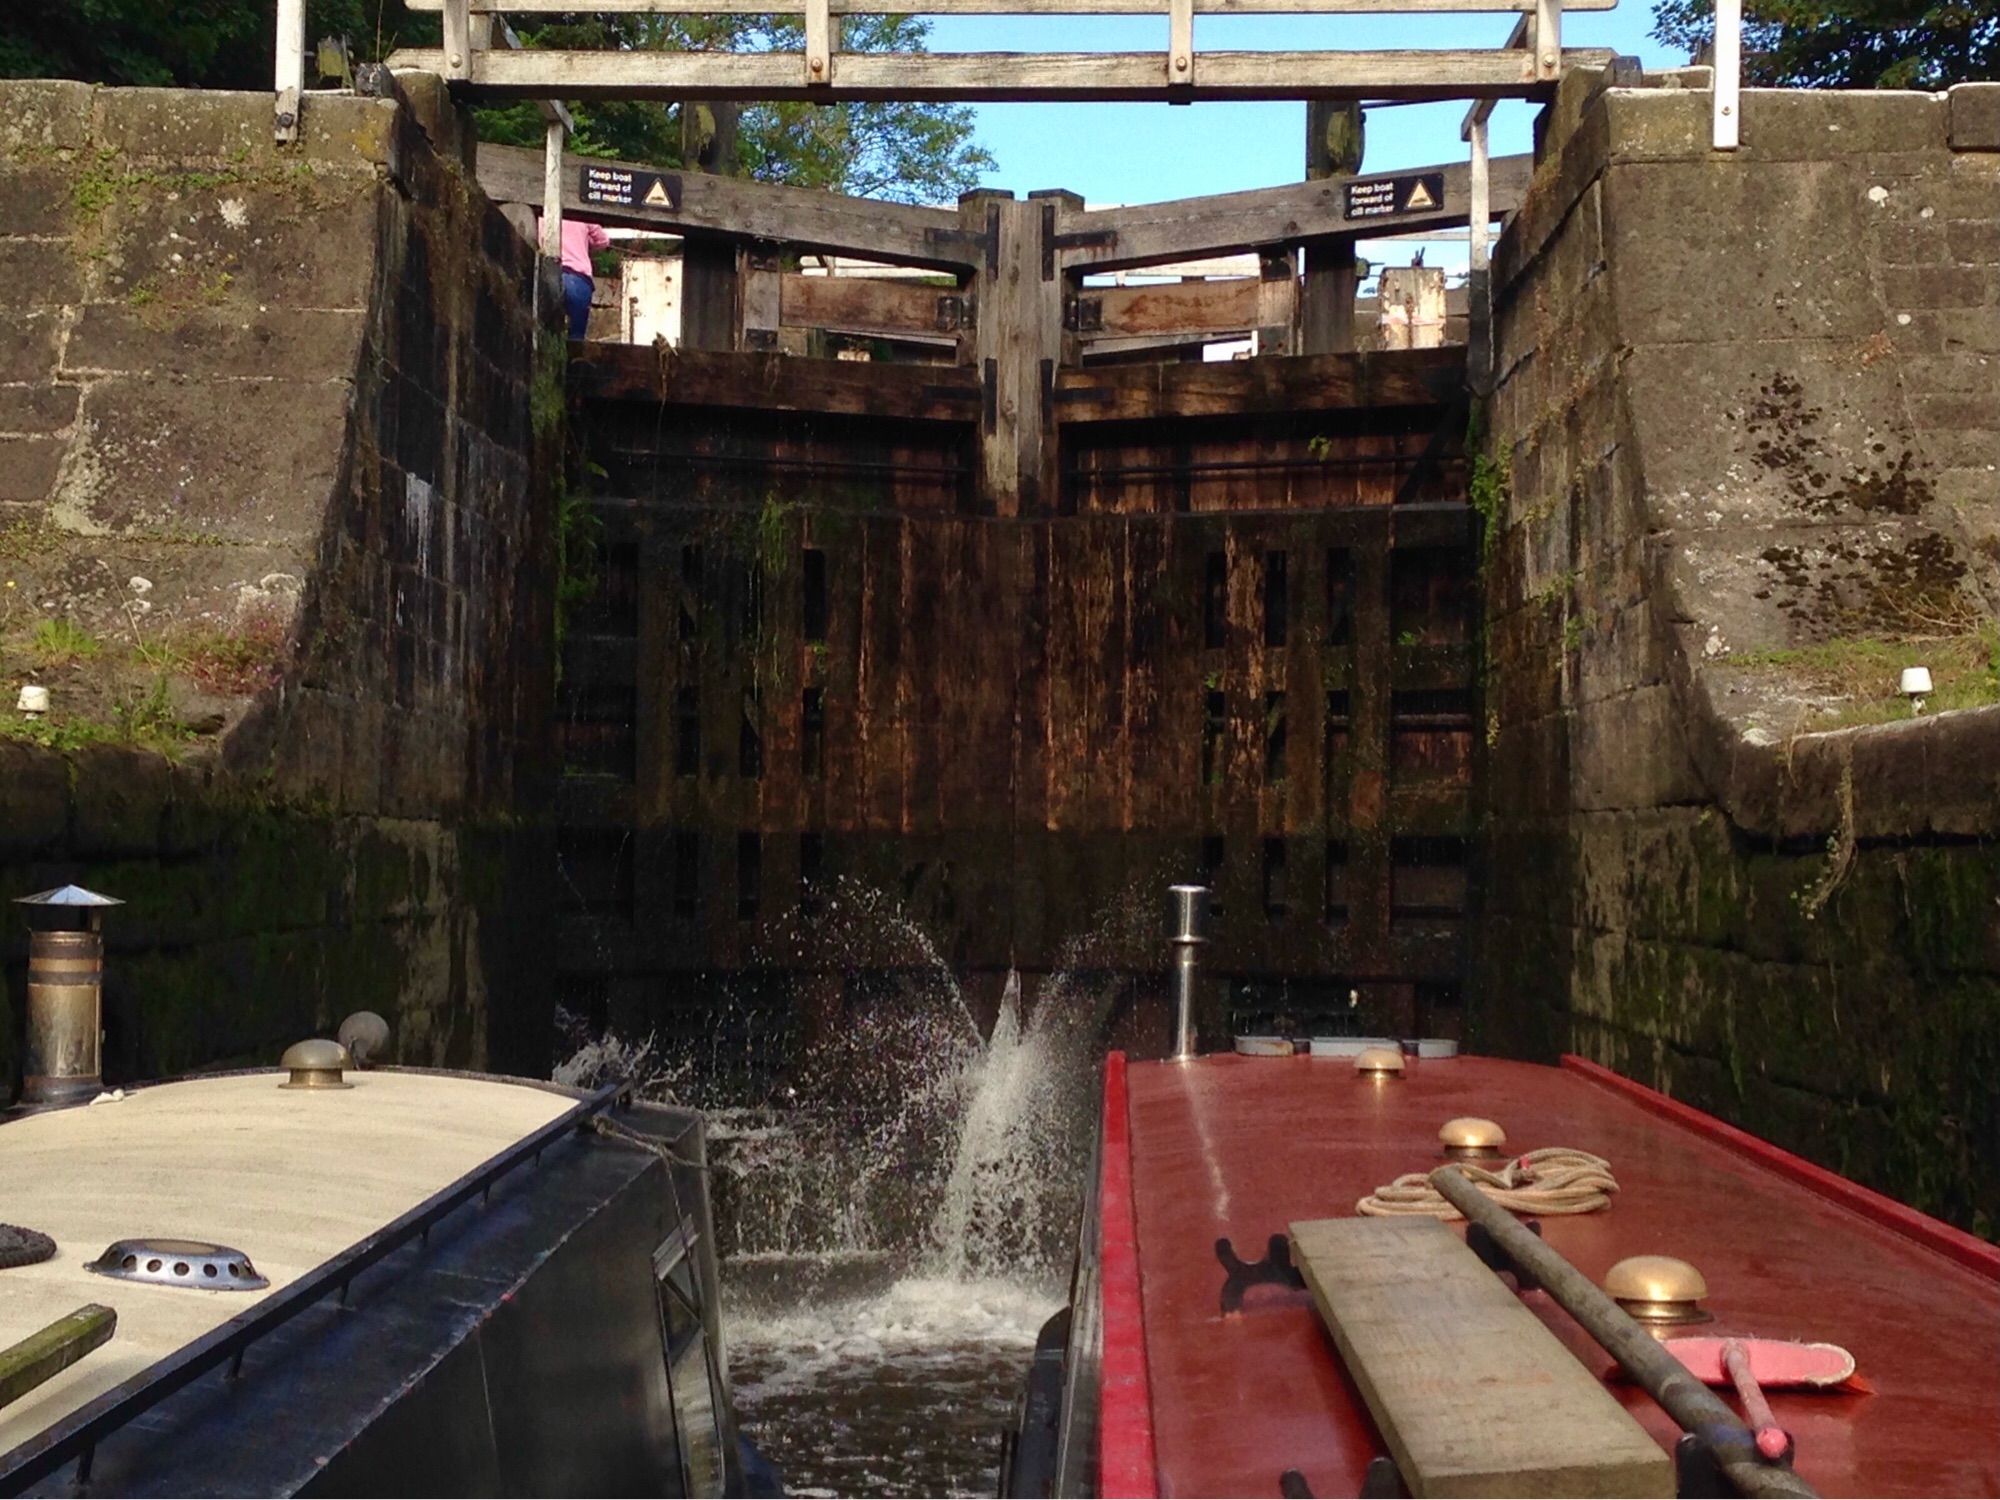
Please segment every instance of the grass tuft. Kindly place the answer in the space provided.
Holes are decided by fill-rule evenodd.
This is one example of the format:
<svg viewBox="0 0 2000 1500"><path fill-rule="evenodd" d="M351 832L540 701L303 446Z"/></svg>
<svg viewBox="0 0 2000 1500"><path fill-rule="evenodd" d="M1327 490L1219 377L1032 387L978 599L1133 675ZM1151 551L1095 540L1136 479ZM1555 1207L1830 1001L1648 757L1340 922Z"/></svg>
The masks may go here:
<svg viewBox="0 0 2000 1500"><path fill-rule="evenodd" d="M1805 691L1833 700L1800 727L1807 732L1888 722L1913 717L1910 703L1900 690L1900 674L1904 667L1922 665L1931 671L1935 689L1925 700L1925 714L2000 704L2000 624L1987 623L1975 630L1948 636L1900 637L1848 637L1797 648L1736 653L1725 665L1762 678L1782 677Z"/></svg>

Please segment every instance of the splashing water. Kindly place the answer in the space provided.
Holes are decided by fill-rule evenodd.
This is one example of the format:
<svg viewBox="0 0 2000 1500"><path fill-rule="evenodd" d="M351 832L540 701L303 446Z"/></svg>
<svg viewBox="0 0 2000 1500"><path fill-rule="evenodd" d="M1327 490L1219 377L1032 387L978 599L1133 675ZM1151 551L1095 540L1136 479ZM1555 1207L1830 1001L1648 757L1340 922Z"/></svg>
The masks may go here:
<svg viewBox="0 0 2000 1500"><path fill-rule="evenodd" d="M1066 945L1060 971L1043 979L1031 1007L1019 973L1007 974L991 1034L982 1041L962 986L920 925L882 892L843 881L831 892L822 917L782 935L789 957L834 975L845 1013L797 1063L784 1105L709 1109L709 1135L724 1280L725 1334L740 1421L781 1470L793 1494L993 1494L1000 1446L1039 1326L1061 1304L1095 1120L1096 1079L1106 1021L1126 982L1110 976L1158 961L1152 900L1136 887Z"/></svg>
<svg viewBox="0 0 2000 1500"><path fill-rule="evenodd" d="M927 1271L950 1280L1007 1274L1046 1285L1059 1276L1068 1252L1088 1138L1089 1099L1078 1089L1088 1071L1058 1051L1068 1028L1050 1021L1061 1016L1059 985L1024 1027L1021 1015L1021 980L1017 971L1009 971L992 1035L968 1070L965 1105L942 1201L932 1225L932 1250Z"/></svg>

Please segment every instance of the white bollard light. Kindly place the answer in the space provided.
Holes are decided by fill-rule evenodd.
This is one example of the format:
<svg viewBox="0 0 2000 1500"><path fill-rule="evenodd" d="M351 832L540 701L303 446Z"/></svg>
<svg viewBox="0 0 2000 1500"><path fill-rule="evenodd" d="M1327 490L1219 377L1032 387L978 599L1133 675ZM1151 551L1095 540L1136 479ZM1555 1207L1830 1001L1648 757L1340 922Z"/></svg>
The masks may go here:
<svg viewBox="0 0 2000 1500"><path fill-rule="evenodd" d="M1913 714L1922 713L1924 699L1933 691L1933 679L1928 667L1914 666L1903 669L1900 680L1900 691L1911 699Z"/></svg>

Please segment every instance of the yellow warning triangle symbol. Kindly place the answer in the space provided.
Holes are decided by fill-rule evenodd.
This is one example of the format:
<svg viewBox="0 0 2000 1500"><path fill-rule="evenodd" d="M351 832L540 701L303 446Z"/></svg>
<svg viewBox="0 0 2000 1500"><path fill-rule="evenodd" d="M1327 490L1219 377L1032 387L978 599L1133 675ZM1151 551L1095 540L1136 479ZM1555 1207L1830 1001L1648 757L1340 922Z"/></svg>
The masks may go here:
<svg viewBox="0 0 2000 1500"><path fill-rule="evenodd" d="M1439 203L1423 180L1419 179L1413 185L1404 205L1405 211L1437 208Z"/></svg>
<svg viewBox="0 0 2000 1500"><path fill-rule="evenodd" d="M663 180L656 178L642 200L646 205L660 207L671 207L671 201Z"/></svg>

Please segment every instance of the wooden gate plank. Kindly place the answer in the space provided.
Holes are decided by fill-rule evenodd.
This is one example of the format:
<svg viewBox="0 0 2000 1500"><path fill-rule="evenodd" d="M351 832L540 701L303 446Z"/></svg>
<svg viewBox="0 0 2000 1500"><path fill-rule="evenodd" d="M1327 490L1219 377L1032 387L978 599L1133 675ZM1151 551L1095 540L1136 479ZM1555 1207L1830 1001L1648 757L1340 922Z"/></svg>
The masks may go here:
<svg viewBox="0 0 2000 1500"><path fill-rule="evenodd" d="M1519 1299L1442 1223L1434 1219L1356 1218L1292 1223L1294 1257L1342 1356L1413 1496L1672 1496L1675 1482L1670 1457Z"/></svg>

